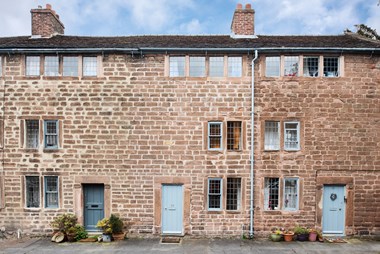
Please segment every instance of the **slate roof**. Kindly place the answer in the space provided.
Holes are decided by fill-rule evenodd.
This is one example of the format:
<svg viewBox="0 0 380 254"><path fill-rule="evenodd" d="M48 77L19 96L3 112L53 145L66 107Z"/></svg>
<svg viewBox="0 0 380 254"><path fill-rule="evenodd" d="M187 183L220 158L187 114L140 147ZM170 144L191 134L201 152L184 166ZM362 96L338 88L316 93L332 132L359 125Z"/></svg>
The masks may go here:
<svg viewBox="0 0 380 254"><path fill-rule="evenodd" d="M376 52L380 51L380 43L378 42L360 38L354 35L344 34L345 35L323 36L274 36L258 35L257 38L238 38L240 39L232 38L228 35L158 35L136 36L112 37L93 37L75 36L57 35L50 38L31 38L30 36L14 37L6 37L0 38L0 50L21 49L76 49L80 50L89 49L143 49L147 50L160 49L184 49L202 50L211 49L223 49L227 50L250 49L275 49L304 48L309 49L313 48L356 49L375 49Z"/></svg>

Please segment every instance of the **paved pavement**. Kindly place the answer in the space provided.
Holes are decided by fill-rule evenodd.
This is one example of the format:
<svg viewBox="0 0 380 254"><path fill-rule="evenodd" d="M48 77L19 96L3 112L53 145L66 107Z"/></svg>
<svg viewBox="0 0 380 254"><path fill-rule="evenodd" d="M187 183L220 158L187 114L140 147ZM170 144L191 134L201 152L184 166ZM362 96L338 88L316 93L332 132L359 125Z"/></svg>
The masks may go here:
<svg viewBox="0 0 380 254"><path fill-rule="evenodd" d="M312 254L327 254L331 253L336 254L341 254L369 253L380 254L380 241L367 241L355 239L348 240L348 243L329 243L307 242L273 242L266 240L241 240L219 239L184 239L181 244L161 244L158 239L131 239L109 243L63 243L59 244L53 243L48 239L29 239L6 244L0 242L0 253L34 253L43 254L47 253L60 254L77 253L84 254L89 253L93 254L100 253L104 254L113 253L131 253L156 254L165 253L174 254L178 253L183 254L188 253L195 254L218 253L248 254L249 253L257 254L265 253L278 254L276 253L287 254L303 253Z"/></svg>

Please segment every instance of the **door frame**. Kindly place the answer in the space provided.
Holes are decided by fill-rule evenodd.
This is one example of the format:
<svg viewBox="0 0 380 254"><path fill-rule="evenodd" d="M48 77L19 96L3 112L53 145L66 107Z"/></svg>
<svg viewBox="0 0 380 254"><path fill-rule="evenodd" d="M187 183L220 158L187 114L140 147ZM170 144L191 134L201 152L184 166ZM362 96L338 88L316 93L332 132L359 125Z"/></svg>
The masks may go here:
<svg viewBox="0 0 380 254"><path fill-rule="evenodd" d="M330 176L317 176L316 181L316 227L322 229L323 203L323 189L324 185L338 185L345 186L345 194L346 198L345 211L345 220L344 235L348 236L354 234L353 220L354 188L354 177L348 177L340 176L342 177Z"/></svg>
<svg viewBox="0 0 380 254"><path fill-rule="evenodd" d="M183 212L182 235L184 235L190 231L190 206L191 184L191 177L167 176L154 176L154 201L153 199L154 206L154 211L153 218L154 216L153 235L162 235L162 185L182 185L183 195Z"/></svg>
<svg viewBox="0 0 380 254"><path fill-rule="evenodd" d="M110 183L111 181L109 176L89 176L75 176L74 183L74 213L78 218L78 222L82 225L84 225L84 201L83 184L104 184L104 217L109 217L111 214L111 190Z"/></svg>
<svg viewBox="0 0 380 254"><path fill-rule="evenodd" d="M332 184L334 185L329 184L325 184L323 187L323 194L322 213L322 233L328 235L345 236L346 220L345 222L346 214L346 186L344 185L340 185ZM343 188L344 200L343 199L344 205L343 217L342 221L343 223L342 233L325 233L323 232L324 228L324 215L325 207L324 207L326 198L327 200L330 198L325 196L325 188L328 187L336 187Z"/></svg>
<svg viewBox="0 0 380 254"><path fill-rule="evenodd" d="M181 211L182 220L181 223L181 232L163 232L164 214L163 208L164 209L163 205L163 200L164 196L162 193L161 198L161 210L162 208L161 217L161 234L164 235L183 235L184 229L184 189L183 184L162 184L161 194L162 192L163 194L162 190L164 187L165 186L180 186L181 188Z"/></svg>

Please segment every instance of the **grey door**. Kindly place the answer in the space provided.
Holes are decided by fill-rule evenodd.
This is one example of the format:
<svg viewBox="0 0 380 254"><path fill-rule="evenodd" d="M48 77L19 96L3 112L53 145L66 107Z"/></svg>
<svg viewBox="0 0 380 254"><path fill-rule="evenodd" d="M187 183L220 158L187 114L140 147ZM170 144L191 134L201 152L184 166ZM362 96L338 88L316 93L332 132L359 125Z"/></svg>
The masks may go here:
<svg viewBox="0 0 380 254"><path fill-rule="evenodd" d="M182 234L183 222L183 190L182 185L163 185L162 188L162 234Z"/></svg>
<svg viewBox="0 0 380 254"><path fill-rule="evenodd" d="M322 219L323 223L322 228L324 234L339 235L344 235L345 223L345 186L333 185L324 185L323 198L323 215Z"/></svg>
<svg viewBox="0 0 380 254"><path fill-rule="evenodd" d="M83 185L84 195L84 225L87 231L100 231L96 226L98 220L104 219L104 185L100 184L87 184Z"/></svg>

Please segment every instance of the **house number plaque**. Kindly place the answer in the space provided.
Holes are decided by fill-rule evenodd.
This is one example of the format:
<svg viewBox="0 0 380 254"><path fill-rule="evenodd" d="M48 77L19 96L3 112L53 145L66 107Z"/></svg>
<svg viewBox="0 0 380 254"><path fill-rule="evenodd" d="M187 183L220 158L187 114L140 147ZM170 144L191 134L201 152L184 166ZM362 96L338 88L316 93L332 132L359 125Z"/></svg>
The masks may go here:
<svg viewBox="0 0 380 254"><path fill-rule="evenodd" d="M338 196L334 193L333 192L330 196L330 199L333 201L335 201L337 197Z"/></svg>

